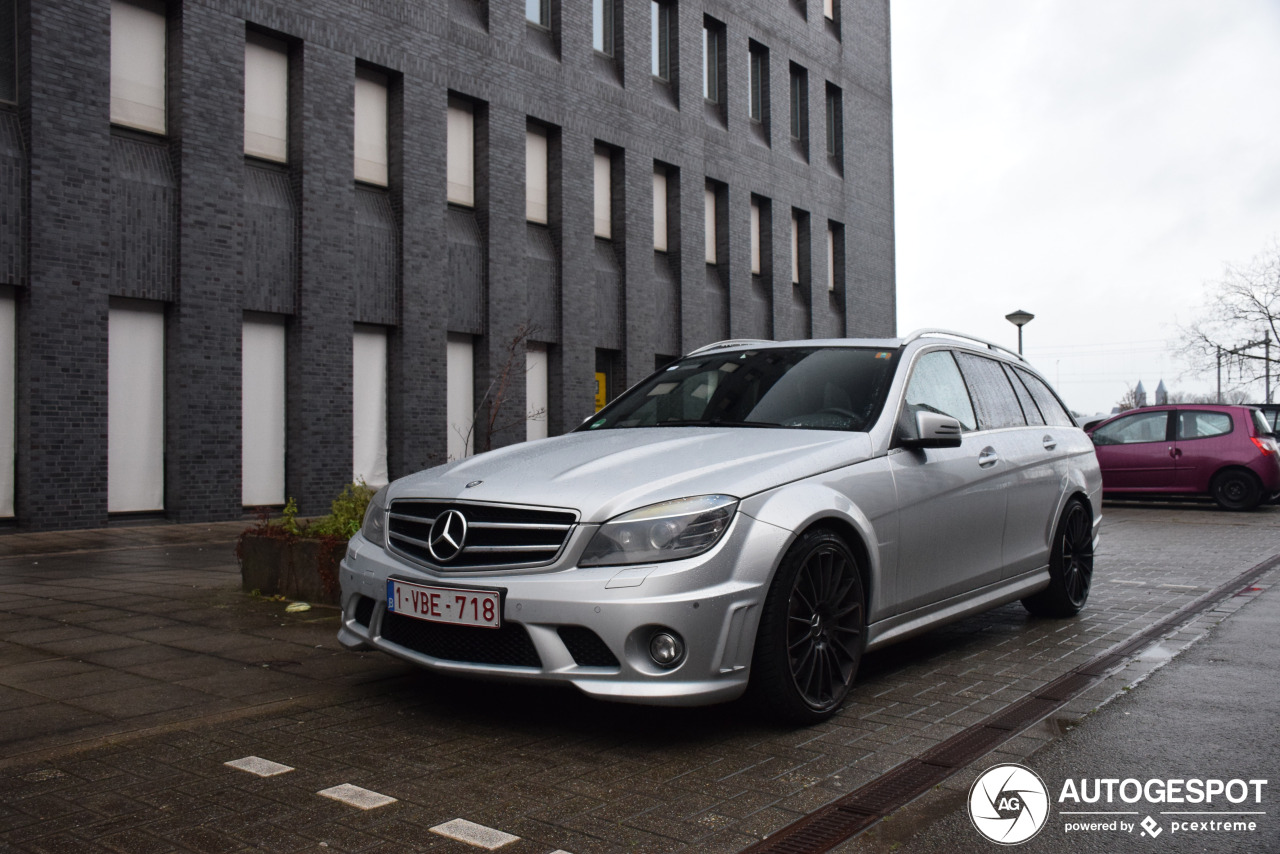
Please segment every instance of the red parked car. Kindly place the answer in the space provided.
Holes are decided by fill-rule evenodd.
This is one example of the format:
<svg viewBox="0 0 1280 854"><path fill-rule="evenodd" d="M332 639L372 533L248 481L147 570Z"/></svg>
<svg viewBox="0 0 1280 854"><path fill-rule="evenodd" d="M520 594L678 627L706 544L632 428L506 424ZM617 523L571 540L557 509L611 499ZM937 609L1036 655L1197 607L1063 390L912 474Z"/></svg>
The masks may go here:
<svg viewBox="0 0 1280 854"><path fill-rule="evenodd" d="M1102 472L1104 492L1112 496L1146 494L1206 494L1227 510L1248 510L1280 493L1280 449L1262 412L1247 406L1189 404L1149 407L1128 411L1098 424L1089 431Z"/></svg>

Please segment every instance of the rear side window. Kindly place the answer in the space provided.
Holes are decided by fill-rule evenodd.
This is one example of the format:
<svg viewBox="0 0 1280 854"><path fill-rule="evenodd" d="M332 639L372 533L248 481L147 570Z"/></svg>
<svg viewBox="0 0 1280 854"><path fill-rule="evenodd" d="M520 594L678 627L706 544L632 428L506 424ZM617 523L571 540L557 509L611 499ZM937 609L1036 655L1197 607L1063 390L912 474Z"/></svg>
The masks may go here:
<svg viewBox="0 0 1280 854"><path fill-rule="evenodd" d="M1221 412L1209 411L1182 410L1178 412L1176 434L1177 440L1190 440L1225 435L1232 431L1233 422L1230 414Z"/></svg>
<svg viewBox="0 0 1280 854"><path fill-rule="evenodd" d="M901 427L905 435L912 437L917 436L916 413L922 411L938 413L956 418L964 431L974 431L977 424L973 407L965 383L950 352L946 351L934 351L922 355L916 363L907 390Z"/></svg>
<svg viewBox="0 0 1280 854"><path fill-rule="evenodd" d="M995 429L1027 425L1015 393L999 362L969 353L957 352L955 356L968 385L981 429Z"/></svg>
<svg viewBox="0 0 1280 854"><path fill-rule="evenodd" d="M1056 396L1043 381L1029 372L1017 367L1016 373L1032 396L1040 411L1046 424L1053 426L1076 426L1074 420L1061 404Z"/></svg>
<svg viewBox="0 0 1280 854"><path fill-rule="evenodd" d="M1098 445L1136 444L1166 441L1169 411L1164 410L1153 412L1143 412L1123 417L1100 427L1093 434L1093 442Z"/></svg>
<svg viewBox="0 0 1280 854"><path fill-rule="evenodd" d="M1024 385L1017 377L1012 367L1006 364L1002 366L1013 388L1024 413L1028 425L1044 425L1045 421L1034 401Z"/></svg>

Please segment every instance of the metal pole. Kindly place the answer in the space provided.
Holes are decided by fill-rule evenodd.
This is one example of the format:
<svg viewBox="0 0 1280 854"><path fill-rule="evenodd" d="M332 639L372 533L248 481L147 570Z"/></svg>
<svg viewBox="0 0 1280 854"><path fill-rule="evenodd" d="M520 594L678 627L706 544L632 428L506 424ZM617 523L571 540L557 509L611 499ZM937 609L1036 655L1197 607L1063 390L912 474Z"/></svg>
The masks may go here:
<svg viewBox="0 0 1280 854"><path fill-rule="evenodd" d="M1217 367L1217 391L1216 402L1222 405L1222 348L1216 345Z"/></svg>
<svg viewBox="0 0 1280 854"><path fill-rule="evenodd" d="M1023 354L1023 341L1022 326L1018 326L1018 354L1021 355Z"/></svg>
<svg viewBox="0 0 1280 854"><path fill-rule="evenodd" d="M1270 360L1270 338L1268 332L1264 338L1264 355L1265 377L1265 403L1271 403L1271 383Z"/></svg>

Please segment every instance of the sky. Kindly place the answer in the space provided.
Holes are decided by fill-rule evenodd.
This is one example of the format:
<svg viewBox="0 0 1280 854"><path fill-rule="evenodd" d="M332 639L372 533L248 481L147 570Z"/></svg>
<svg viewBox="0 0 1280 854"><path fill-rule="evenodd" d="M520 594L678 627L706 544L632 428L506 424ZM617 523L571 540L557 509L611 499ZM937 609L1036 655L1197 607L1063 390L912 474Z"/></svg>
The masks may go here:
<svg viewBox="0 0 1280 854"><path fill-rule="evenodd" d="M1107 412L1139 380L1150 394L1162 379L1170 391L1212 392L1215 376L1190 372L1176 352L1177 325L1197 317L1207 284L1221 278L1227 264L1246 264L1280 229L1280 0L891 0L898 332L927 326L955 329L1016 349L1017 330L1004 316L1020 308L1036 316L1024 329L1024 354L1077 412ZM1259 337L1256 330L1241 330L1241 342Z"/></svg>

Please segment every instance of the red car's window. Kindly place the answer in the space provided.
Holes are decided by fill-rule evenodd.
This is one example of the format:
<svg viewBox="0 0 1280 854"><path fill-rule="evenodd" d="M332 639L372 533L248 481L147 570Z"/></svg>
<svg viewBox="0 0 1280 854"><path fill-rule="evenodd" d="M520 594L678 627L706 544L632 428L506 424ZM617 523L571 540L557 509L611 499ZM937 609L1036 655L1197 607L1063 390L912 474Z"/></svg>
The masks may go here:
<svg viewBox="0 0 1280 854"><path fill-rule="evenodd" d="M1141 413L1121 418L1100 427L1093 433L1093 439L1096 445L1109 445L1132 444L1165 441L1167 437L1168 410Z"/></svg>
<svg viewBox="0 0 1280 854"><path fill-rule="evenodd" d="M1176 438L1180 440L1188 440L1213 437L1229 434L1232 430L1233 422L1230 413L1207 411L1179 411L1177 419Z"/></svg>

